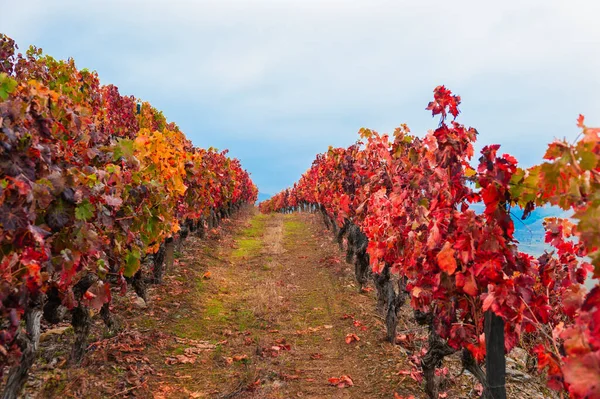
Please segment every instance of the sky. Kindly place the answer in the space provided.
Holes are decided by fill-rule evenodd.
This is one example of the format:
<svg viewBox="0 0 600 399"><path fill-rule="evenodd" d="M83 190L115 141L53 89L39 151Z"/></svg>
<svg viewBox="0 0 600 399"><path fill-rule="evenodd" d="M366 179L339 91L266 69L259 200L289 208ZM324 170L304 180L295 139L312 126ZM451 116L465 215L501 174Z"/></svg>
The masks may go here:
<svg viewBox="0 0 600 399"><path fill-rule="evenodd" d="M78 67L96 70L103 84L116 84L122 93L148 101L179 125L196 146L229 149L232 156L239 157L262 193L273 194L295 182L310 165L316 154L327 150L328 146L348 146L357 140L361 126L388 133L404 122L419 136L438 125L425 108L436 85L444 85L463 98L459 121L480 131L477 149L487 144L502 144L502 151L515 155L523 167L541 162L547 144L556 138L574 140L578 133L575 122L581 112L590 126L600 126L600 1L554 0L532 1L343 1L339 0L207 1L148 0L138 1L0 0L0 31L15 39L23 52L32 43L57 59L74 58Z"/></svg>

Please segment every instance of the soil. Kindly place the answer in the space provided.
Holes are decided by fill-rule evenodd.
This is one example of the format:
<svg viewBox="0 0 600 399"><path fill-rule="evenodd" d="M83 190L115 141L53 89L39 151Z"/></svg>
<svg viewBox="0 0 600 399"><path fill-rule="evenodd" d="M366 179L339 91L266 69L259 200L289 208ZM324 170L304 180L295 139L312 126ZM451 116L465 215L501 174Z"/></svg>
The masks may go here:
<svg viewBox="0 0 600 399"><path fill-rule="evenodd" d="M112 397L161 398L409 398L425 398L417 362L426 342L426 331L413 323L409 305L405 306L400 317L397 345L385 342L385 324L375 309L375 291L360 292L353 276L353 267L344 262L344 256L318 216L306 213L261 215L253 208L247 208L209 233L206 240L190 236L176 255L175 267L167 271L163 284L149 288L148 304L131 294L116 298L113 311L119 321L120 331L110 336L97 316L85 360L79 368L66 365L72 333L68 325L56 326L44 333L38 360L31 374L24 396L29 398L108 398ZM477 385L473 376L461 372L459 356L451 356L439 371L445 398L478 398ZM512 369L508 389L510 398L552 398L539 379L524 373L525 359L517 357L507 362ZM347 382L332 382L329 378L341 378Z"/></svg>

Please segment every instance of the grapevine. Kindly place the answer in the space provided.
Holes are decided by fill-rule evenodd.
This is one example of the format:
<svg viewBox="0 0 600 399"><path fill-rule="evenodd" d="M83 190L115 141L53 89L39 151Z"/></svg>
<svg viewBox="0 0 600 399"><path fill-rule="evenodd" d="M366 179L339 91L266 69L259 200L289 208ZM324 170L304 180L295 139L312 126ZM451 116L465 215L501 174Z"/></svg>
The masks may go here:
<svg viewBox="0 0 600 399"><path fill-rule="evenodd" d="M418 320L430 326L429 352L421 360L428 396L438 398L434 378L435 367L449 354L459 350L463 351L463 365L479 379L489 396L504 397L504 355L536 332L541 332L530 352L537 357L540 370L546 369L550 388L568 391L573 398L600 398L598 378L598 330L596 326L598 287L586 294L582 285L594 265L598 271L600 247L598 226L599 130L586 127L581 116L577 125L584 131L576 145L558 141L550 145L543 164L525 170L518 167L517 159L507 154L499 155L500 145L485 145L475 168L471 164L478 132L457 122L461 99L442 86L434 89L434 99L426 108L441 119L438 127L423 137L413 136L404 124L391 137L366 129L360 130L360 141L347 148L336 148L317 156L312 166L293 187L260 204L262 212L289 211L302 206L320 210L341 243L339 231L351 231L353 225L359 231L348 235L348 260L355 256L357 279L362 286L360 250L356 243L363 234L368 242L366 252L388 323L388 340L395 336L395 313L407 295ZM524 219L536 207L547 203L575 211L576 226L567 220L551 219L546 221L546 241L557 249L537 259L519 251L511 215L515 206L522 206ZM397 279L398 288L388 295L390 274ZM480 202L485 210L479 215L471 205ZM478 365L485 361L488 371L486 376ZM591 265L584 260L586 255L592 259Z"/></svg>
<svg viewBox="0 0 600 399"><path fill-rule="evenodd" d="M32 362L38 343L41 316L51 323L60 322L60 308L70 310L76 337L70 360L77 364L84 355L91 309L100 312L108 326L113 325L109 310L113 288L126 289L129 281L143 297L147 259L154 257L154 275L160 280L163 268L157 260L167 244L185 236L190 229L213 227L223 217L245 204L256 201L257 190L238 160L229 158L226 153L195 148L175 123L168 123L163 114L147 103L130 96L122 96L114 85L102 86L95 72L77 69L73 60L57 61L33 46L22 56L11 38L0 36L0 287L0 373L7 365L12 366L3 397L16 397Z"/></svg>

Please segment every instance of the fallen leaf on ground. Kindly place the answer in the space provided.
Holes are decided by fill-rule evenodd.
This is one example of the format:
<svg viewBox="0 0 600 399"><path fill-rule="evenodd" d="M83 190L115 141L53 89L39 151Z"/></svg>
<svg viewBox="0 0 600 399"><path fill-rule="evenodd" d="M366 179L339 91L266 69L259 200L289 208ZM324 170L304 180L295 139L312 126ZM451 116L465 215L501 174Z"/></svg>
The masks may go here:
<svg viewBox="0 0 600 399"><path fill-rule="evenodd" d="M187 389L184 386L183 391L184 393L188 395L189 395L190 398L195 399L203 398L207 396L205 393L199 392L192 392Z"/></svg>
<svg viewBox="0 0 600 399"><path fill-rule="evenodd" d="M185 364L189 363L192 364L196 362L196 356L182 355L178 355L174 357L170 357L166 358L165 362L167 365L178 364Z"/></svg>
<svg viewBox="0 0 600 399"><path fill-rule="evenodd" d="M345 375L340 376L342 377L336 378L338 377L333 377L328 379L330 385L336 386L339 388L344 388L349 387L354 385L352 380L349 376Z"/></svg>
<svg viewBox="0 0 600 399"><path fill-rule="evenodd" d="M259 388L261 384L261 380L259 379L256 380L256 381L248 385L246 389L249 391L253 391Z"/></svg>
<svg viewBox="0 0 600 399"><path fill-rule="evenodd" d="M363 323L358 320L354 320L353 325L358 328L360 328L361 331L366 331L367 329L367 327L362 324Z"/></svg>
<svg viewBox="0 0 600 399"><path fill-rule="evenodd" d="M406 370L401 370L396 373L399 375L405 375L409 376L414 380L420 383L422 382L423 378L422 371L419 371L413 368L414 369L410 371Z"/></svg>
<svg viewBox="0 0 600 399"><path fill-rule="evenodd" d="M347 334L345 340L346 343L349 344L356 341L356 342L360 341L360 339L356 334L350 333L352 334Z"/></svg>

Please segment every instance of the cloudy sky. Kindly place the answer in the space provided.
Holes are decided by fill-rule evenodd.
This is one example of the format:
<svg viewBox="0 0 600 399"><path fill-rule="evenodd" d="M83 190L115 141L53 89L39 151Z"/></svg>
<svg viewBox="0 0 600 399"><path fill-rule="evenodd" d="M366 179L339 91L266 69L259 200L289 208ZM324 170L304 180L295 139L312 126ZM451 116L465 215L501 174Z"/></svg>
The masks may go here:
<svg viewBox="0 0 600 399"><path fill-rule="evenodd" d="M339 0L205 1L130 1L0 0L0 31L14 38L23 50L32 43L56 58L74 57L78 66L97 70L103 82L116 84L123 92L149 101L183 129L196 145L230 149L231 154L241 159L262 192L272 194L293 183L309 166L316 153L325 151L328 145L348 145L355 141L360 126L387 133L402 123L408 123L414 133L421 134L437 125L425 108L435 86L444 84L463 98L461 122L479 129L479 145L499 143L525 166L539 162L547 143L556 138L576 138L575 119L582 112L590 124L600 125L600 2L571 0L513 1L343 1Z"/></svg>

